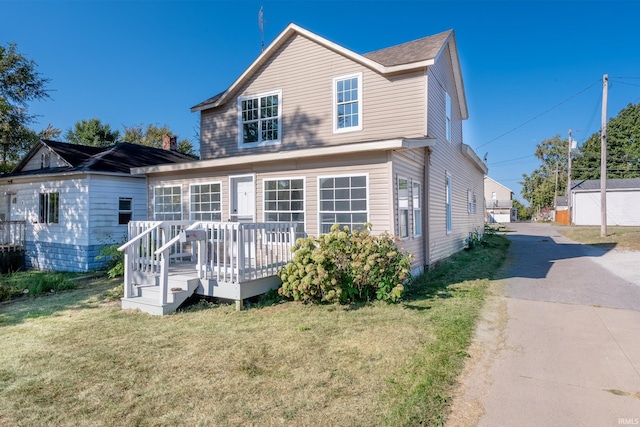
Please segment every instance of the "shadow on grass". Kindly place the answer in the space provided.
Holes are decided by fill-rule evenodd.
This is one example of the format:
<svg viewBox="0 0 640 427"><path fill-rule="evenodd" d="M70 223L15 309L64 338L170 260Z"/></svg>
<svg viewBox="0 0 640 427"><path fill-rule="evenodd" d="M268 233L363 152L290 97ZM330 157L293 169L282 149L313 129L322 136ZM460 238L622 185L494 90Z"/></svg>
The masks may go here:
<svg viewBox="0 0 640 427"><path fill-rule="evenodd" d="M69 310L77 311L98 308L101 303L121 298L121 294L117 288L122 279L109 279L105 278L99 279L88 279L86 283L80 283L76 289L66 290L34 297L26 297L0 303L0 327L15 325L30 319L55 316L64 311Z"/></svg>

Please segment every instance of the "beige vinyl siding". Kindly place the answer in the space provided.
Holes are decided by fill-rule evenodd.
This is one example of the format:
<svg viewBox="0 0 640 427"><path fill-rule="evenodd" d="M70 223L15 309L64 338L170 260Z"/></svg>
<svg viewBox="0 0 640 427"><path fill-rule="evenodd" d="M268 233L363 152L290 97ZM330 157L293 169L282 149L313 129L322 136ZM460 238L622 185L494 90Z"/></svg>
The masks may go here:
<svg viewBox="0 0 640 427"><path fill-rule="evenodd" d="M363 66L300 35L295 35L281 47L258 71L251 80L230 97L225 105L201 112L201 155L202 159L288 150L304 147L314 147L402 137L419 137L425 135L426 112L424 106L425 95L424 72L420 71L385 77ZM277 145L250 149L238 149L238 124L237 101L238 96L257 94L274 90L282 90L282 143ZM361 117L364 130L333 134L333 78L359 72L363 73Z"/></svg>
<svg viewBox="0 0 640 427"><path fill-rule="evenodd" d="M412 188L412 183L416 181L420 183L422 191L424 193L425 179L424 175L425 171L425 149L412 149L393 152L392 156L393 160L393 188L394 200L392 204L393 208L394 222L393 234L397 236L399 227L398 208L398 177L408 178L409 184L409 237L401 239L399 246L413 255L412 265L412 269L423 267L426 264L424 254L424 236L425 230L423 225L423 235L416 237L413 233L413 223ZM422 198L423 206L422 208L423 222L426 215L424 207L424 202L425 198L423 193Z"/></svg>
<svg viewBox="0 0 640 427"><path fill-rule="evenodd" d="M318 176L368 175L368 192L369 220L373 225L373 232L377 234L384 232L393 232L393 213L389 205L389 195L391 191L389 180L389 165L387 153L381 152L355 155L329 156L298 161L265 163L256 165L248 164L243 169L224 168L198 170L191 172L187 171L169 176L165 175L152 175L148 177L149 218L153 218L153 189L157 186L165 186L180 185L182 190L183 218L189 218L189 184L217 181L222 182L222 221L229 220L229 175L255 174L256 221L262 222L264 217L263 180L292 177L305 178L306 232L311 235L318 235Z"/></svg>
<svg viewBox="0 0 640 427"><path fill-rule="evenodd" d="M430 264L443 259L464 248L465 240L474 229L482 231L484 224L484 210L479 202L476 214L469 214L467 210L467 193L469 189L475 190L478 200L482 199L484 174L462 153L462 122L460 116L459 100L454 89L449 50L448 46L436 63L428 69L428 136L437 139L431 152L429 165L430 171L427 191L429 211L427 217L429 238L428 247ZM445 182L447 172L452 176L452 233L446 234ZM445 90L451 96L452 108L452 135L451 142L446 140L445 114Z"/></svg>

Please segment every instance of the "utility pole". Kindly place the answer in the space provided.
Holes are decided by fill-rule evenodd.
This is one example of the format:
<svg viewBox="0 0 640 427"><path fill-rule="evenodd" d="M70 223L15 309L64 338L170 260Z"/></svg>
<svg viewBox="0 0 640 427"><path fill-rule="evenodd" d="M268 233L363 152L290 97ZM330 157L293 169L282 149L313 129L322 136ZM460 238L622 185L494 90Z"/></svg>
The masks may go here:
<svg viewBox="0 0 640 427"><path fill-rule="evenodd" d="M553 205L554 207L554 220L557 213L557 204L558 184L558 160L556 157L556 161L555 180L554 201Z"/></svg>
<svg viewBox="0 0 640 427"><path fill-rule="evenodd" d="M607 110L608 88L608 76L606 73L603 77L603 89L602 112L601 139L601 237L607 237L607 221L606 198L607 168Z"/></svg>
<svg viewBox="0 0 640 427"><path fill-rule="evenodd" d="M569 140L568 143L568 166L567 189L567 197L568 219L568 225L571 226L572 224L572 217L571 208L572 204L571 197L571 179L572 157L572 131L570 128L568 131Z"/></svg>

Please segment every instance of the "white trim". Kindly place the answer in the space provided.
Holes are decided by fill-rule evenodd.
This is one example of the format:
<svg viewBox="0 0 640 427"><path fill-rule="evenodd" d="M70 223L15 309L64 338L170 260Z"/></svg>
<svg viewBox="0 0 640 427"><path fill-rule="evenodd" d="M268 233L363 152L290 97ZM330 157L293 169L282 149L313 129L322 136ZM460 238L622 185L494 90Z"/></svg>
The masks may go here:
<svg viewBox="0 0 640 427"><path fill-rule="evenodd" d="M412 139L397 139L368 142L304 149L289 150L271 153L236 156L189 162L141 167L131 169L132 175L166 172L191 171L199 169L235 166L268 162L310 158L322 156L350 154L377 151L394 150L429 147L435 144L434 138Z"/></svg>
<svg viewBox="0 0 640 427"><path fill-rule="evenodd" d="M266 199L266 188L265 181L292 180L302 180L303 184L303 207L302 212L304 213L304 217L303 226L306 234L307 226L308 215L307 208L307 193L306 176L298 176L292 177L282 176L284 177L262 178L262 194L263 198L262 202L263 222L267 222L266 219L266 211L265 207Z"/></svg>
<svg viewBox="0 0 640 427"><path fill-rule="evenodd" d="M424 214L423 189L422 182L417 180L411 180L411 203L413 216L412 221L412 233L414 238L420 237L423 235L424 223ZM418 210L420 211L420 219L419 223L420 227L420 232L416 234L416 224L417 224L415 212ZM416 183L418 186L418 190L419 210L415 206L415 197L414 192Z"/></svg>
<svg viewBox="0 0 640 427"><path fill-rule="evenodd" d="M182 220L184 216L184 210L182 194L182 185L178 184L179 185L157 185L153 187L153 214L154 220L157 220L156 203L156 188L179 188L180 192L180 218L177 220Z"/></svg>
<svg viewBox="0 0 640 427"><path fill-rule="evenodd" d="M341 76L335 77L332 80L333 120L332 118L333 134L357 131L361 131L363 128L363 72L358 72ZM337 123L338 118L337 97L337 82L356 78L358 86L357 91L358 96L356 101L358 109L358 125L342 128L338 128Z"/></svg>
<svg viewBox="0 0 640 427"><path fill-rule="evenodd" d="M250 177L253 183L254 203L252 215L252 221L255 221L256 216L256 208L257 204L256 195L256 176L255 172L250 174L229 175L228 179L229 191L229 202L228 206L229 220L231 220L231 216L237 215L232 212L233 207L233 203L236 197L234 194L235 190L232 183L234 179L241 178Z"/></svg>
<svg viewBox="0 0 640 427"><path fill-rule="evenodd" d="M403 240L407 240L411 237L412 233L410 230L410 220L409 216L410 210L409 205L410 195L409 197L410 180L406 177L398 175L396 178L396 182L397 200L396 207L397 223L396 227L397 231L397 237ZM407 234L405 236L401 235L402 229L401 231L400 210L400 181L402 180L406 181L407 187L407 197L406 201L407 205L405 209L407 213L406 220L406 230Z"/></svg>
<svg viewBox="0 0 640 427"><path fill-rule="evenodd" d="M120 223L120 213L123 212L130 212L131 216L130 221L134 220L134 197L130 196L117 196L118 198L118 202L117 217L116 222L118 223L114 226L128 225L128 222L123 224ZM121 210L120 207L120 200L122 199L129 199L130 201L130 209L128 210Z"/></svg>
<svg viewBox="0 0 640 427"><path fill-rule="evenodd" d="M205 185L211 185L220 184L220 216L222 221L223 207L222 209L223 203L223 188L222 181L208 181L206 182L190 182L189 187L188 199L189 215L188 213L189 220L193 220L193 212L191 204L191 197L193 194L192 187L196 185L200 186Z"/></svg>
<svg viewBox="0 0 640 427"><path fill-rule="evenodd" d="M370 201L371 197L370 186L369 174L365 172L365 173L338 174L328 175L321 175L317 176L317 235L322 234L321 211L321 189L320 182L322 179L333 178L358 177L365 176L366 201L365 199L366 207L367 222L370 222L371 219L370 214Z"/></svg>
<svg viewBox="0 0 640 427"><path fill-rule="evenodd" d="M237 107L238 147L240 149L249 149L257 147L276 145L281 143L282 139L282 89L275 90L253 94L240 95L237 100ZM258 125L258 141L250 143L243 143L243 131L242 127L243 123L242 116L242 102L251 99L258 99L258 103L262 97L277 95L278 99L278 115L277 113L278 126L277 130L278 134L278 138L274 140L262 141L261 138L261 129L260 124L264 119L260 117L257 121ZM258 112L259 116L262 107L258 104Z"/></svg>
<svg viewBox="0 0 640 427"><path fill-rule="evenodd" d="M451 173L445 171L445 216L446 234L448 235L452 234L453 230L453 188L452 177Z"/></svg>

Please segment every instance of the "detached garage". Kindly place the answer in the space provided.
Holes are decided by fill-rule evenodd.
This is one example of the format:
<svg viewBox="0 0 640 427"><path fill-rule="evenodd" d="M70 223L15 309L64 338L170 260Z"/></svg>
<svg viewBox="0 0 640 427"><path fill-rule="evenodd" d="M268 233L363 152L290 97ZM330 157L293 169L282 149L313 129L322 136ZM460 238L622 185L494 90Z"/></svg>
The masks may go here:
<svg viewBox="0 0 640 427"><path fill-rule="evenodd" d="M629 179L607 179L606 203L607 213L607 225L616 226L640 226L640 178L631 178ZM578 225L601 225L601 203L600 180L585 180L577 182L572 188L573 224Z"/></svg>

